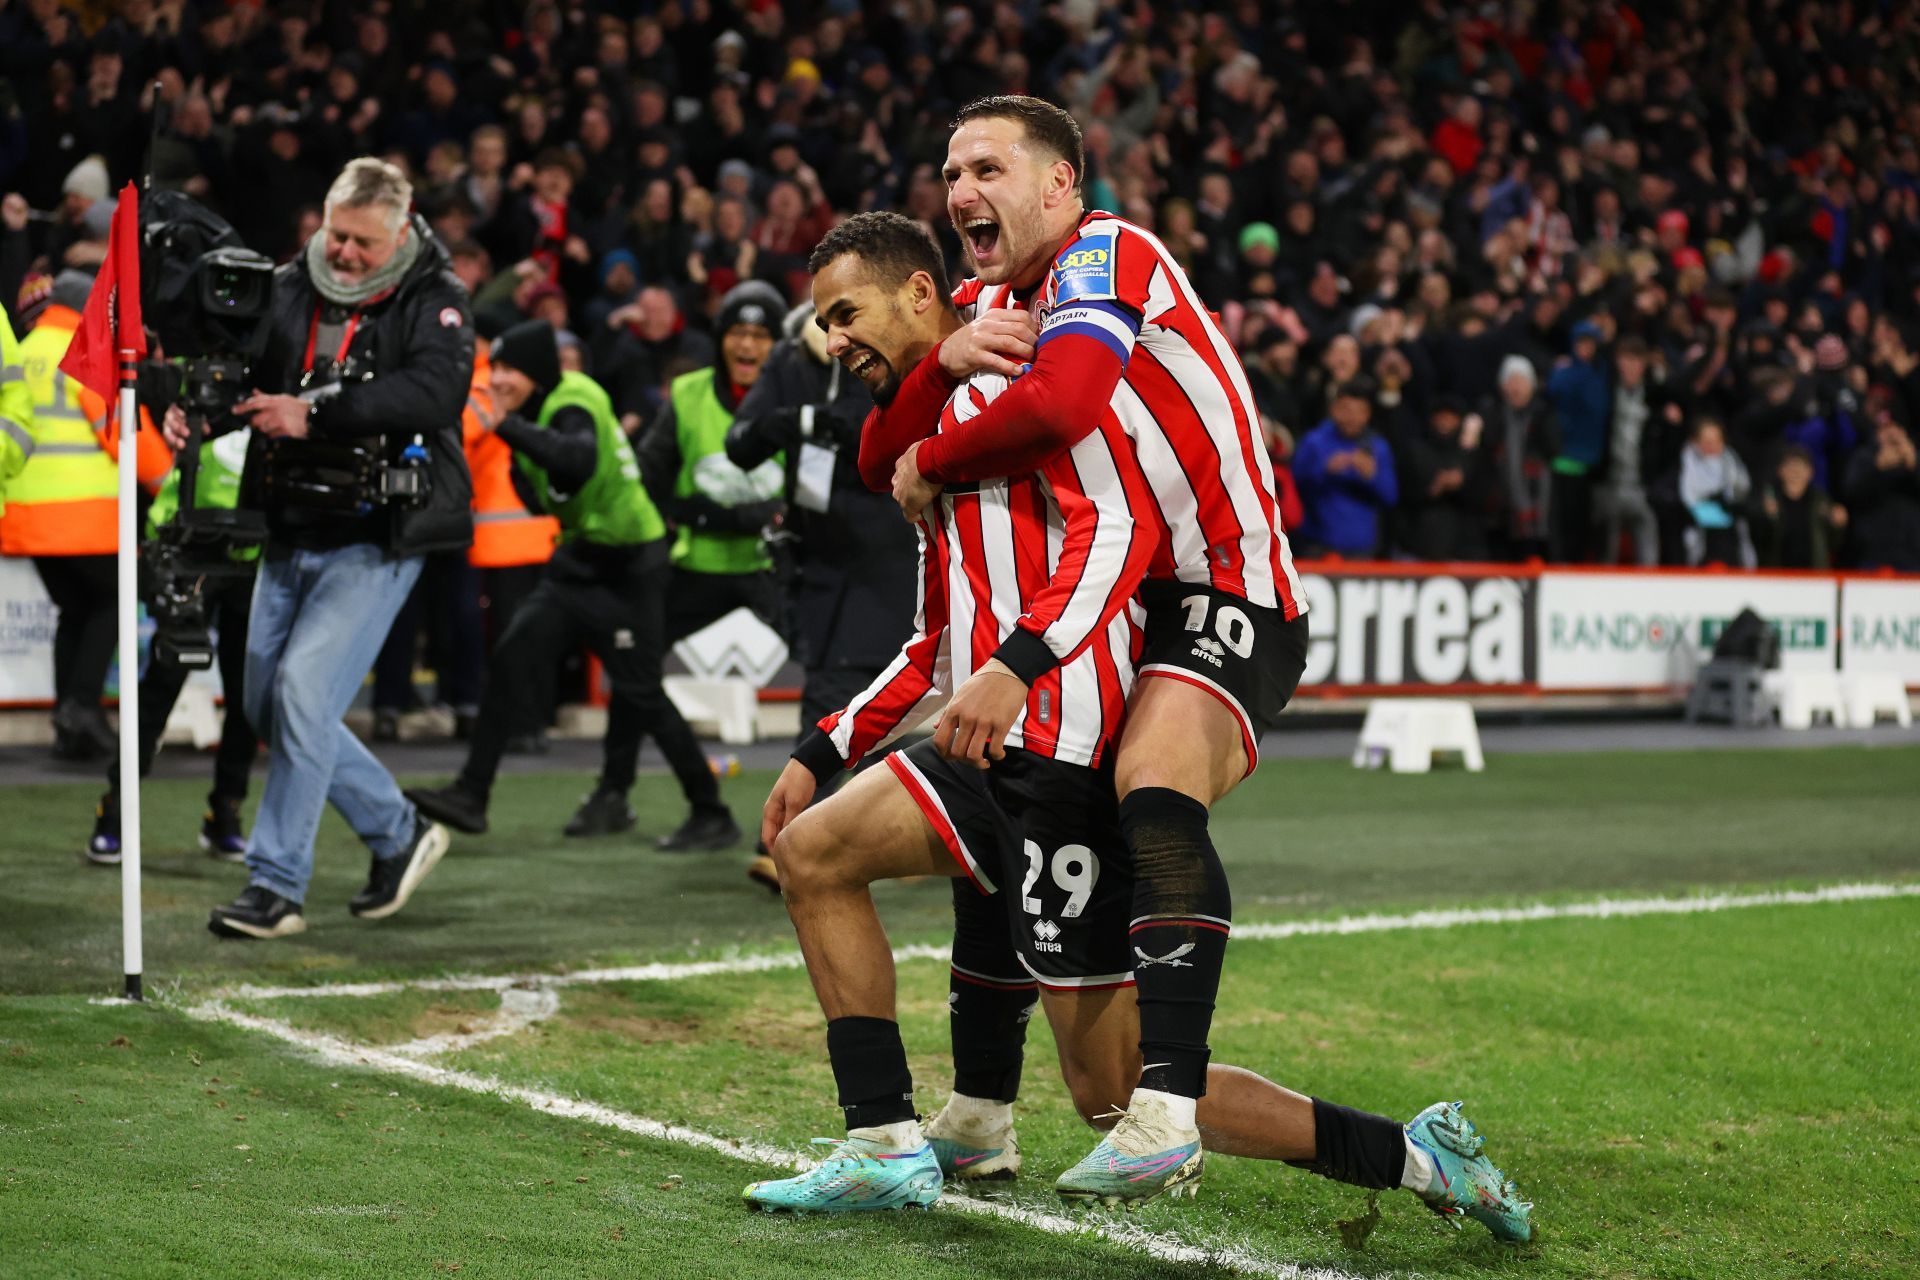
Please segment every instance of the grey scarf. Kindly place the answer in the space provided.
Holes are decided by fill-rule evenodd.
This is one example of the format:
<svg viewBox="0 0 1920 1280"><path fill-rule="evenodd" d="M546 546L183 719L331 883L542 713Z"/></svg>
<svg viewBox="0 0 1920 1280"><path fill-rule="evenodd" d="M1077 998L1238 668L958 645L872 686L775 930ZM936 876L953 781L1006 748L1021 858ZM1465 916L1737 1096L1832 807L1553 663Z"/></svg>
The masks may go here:
<svg viewBox="0 0 1920 1280"><path fill-rule="evenodd" d="M323 232L315 234L307 243L305 254L309 276L317 292L328 302L343 306L356 307L399 283L416 262L422 247L422 237L415 227L387 263L361 281L351 285L339 282L325 258Z"/></svg>

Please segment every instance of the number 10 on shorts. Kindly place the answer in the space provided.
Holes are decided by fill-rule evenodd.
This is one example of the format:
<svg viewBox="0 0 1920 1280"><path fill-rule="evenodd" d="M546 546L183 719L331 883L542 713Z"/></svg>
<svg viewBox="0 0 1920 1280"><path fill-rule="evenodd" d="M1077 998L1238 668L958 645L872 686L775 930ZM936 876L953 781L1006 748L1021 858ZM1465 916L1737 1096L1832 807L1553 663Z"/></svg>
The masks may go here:
<svg viewBox="0 0 1920 1280"><path fill-rule="evenodd" d="M1244 611L1232 604L1223 604L1214 614L1214 630L1220 644L1243 660L1251 656L1254 645L1254 624ZM1185 629L1190 632L1205 632L1211 599L1202 593L1183 597L1180 604L1186 610Z"/></svg>

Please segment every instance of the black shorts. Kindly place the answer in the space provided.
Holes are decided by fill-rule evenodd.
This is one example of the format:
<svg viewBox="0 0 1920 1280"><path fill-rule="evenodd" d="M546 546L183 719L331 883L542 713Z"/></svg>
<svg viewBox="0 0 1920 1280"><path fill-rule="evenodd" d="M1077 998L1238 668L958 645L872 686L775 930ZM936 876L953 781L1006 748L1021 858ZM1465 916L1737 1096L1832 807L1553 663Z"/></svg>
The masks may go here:
<svg viewBox="0 0 1920 1280"><path fill-rule="evenodd" d="M1111 771L1067 764L1017 748L986 772L941 758L929 739L887 756L887 765L901 780L962 869L980 891L1002 898L1020 962L1041 986L1059 991L1132 985L1132 953L1128 935L1133 895L1132 865L1120 833Z"/></svg>
<svg viewBox="0 0 1920 1280"><path fill-rule="evenodd" d="M1309 626L1305 614L1288 621L1279 609L1265 608L1210 586L1149 579L1141 589L1147 616L1139 675L1172 678L1201 687L1221 701L1240 723L1249 775L1257 765L1259 740L1275 723L1296 690L1305 668Z"/></svg>

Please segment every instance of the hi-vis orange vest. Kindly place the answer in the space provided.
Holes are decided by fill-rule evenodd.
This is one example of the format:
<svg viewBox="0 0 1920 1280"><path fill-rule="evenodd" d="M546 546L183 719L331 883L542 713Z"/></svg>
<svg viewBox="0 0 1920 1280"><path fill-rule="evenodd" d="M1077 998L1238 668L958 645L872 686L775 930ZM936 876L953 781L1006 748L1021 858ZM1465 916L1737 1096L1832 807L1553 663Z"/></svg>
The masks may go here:
<svg viewBox="0 0 1920 1280"><path fill-rule="evenodd" d="M482 568L541 564L550 560L561 533L557 518L530 513L512 486L512 449L492 432L500 417L492 395L490 363L485 343L476 344L475 366L463 418L463 441L471 474L473 493L474 539L469 551L469 564Z"/></svg>
<svg viewBox="0 0 1920 1280"><path fill-rule="evenodd" d="M7 484L5 514L0 516L0 554L12 556L70 556L112 554L118 550L118 435L116 418L103 398L58 370L80 320L78 312L52 304L18 346L32 400L34 449L24 468ZM172 455L143 407L137 436L136 475L150 492L172 466Z"/></svg>

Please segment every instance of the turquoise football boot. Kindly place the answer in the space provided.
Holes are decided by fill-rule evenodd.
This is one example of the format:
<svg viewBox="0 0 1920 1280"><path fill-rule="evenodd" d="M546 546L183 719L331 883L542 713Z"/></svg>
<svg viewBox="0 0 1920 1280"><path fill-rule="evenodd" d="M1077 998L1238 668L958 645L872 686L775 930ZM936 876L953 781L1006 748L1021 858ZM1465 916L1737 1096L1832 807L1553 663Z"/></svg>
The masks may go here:
<svg viewBox="0 0 1920 1280"><path fill-rule="evenodd" d="M1204 1161L1198 1131L1176 1125L1161 1102L1137 1095L1129 1106L1119 1111L1120 1121L1084 1159L1056 1179L1055 1192L1069 1202L1123 1206L1130 1211L1162 1193L1174 1198L1196 1196Z"/></svg>
<svg viewBox="0 0 1920 1280"><path fill-rule="evenodd" d="M866 1139L850 1136L844 1139L815 1138L814 1143L832 1148L819 1165L796 1177L752 1183L741 1193L749 1205L769 1211L833 1213L931 1206L941 1195L943 1179L940 1166L929 1144L907 1153L885 1152Z"/></svg>
<svg viewBox="0 0 1920 1280"><path fill-rule="evenodd" d="M954 1113L960 1109L951 1102L925 1123L924 1130L945 1177L958 1181L1002 1181L1016 1179L1022 1162L1016 1133L1011 1123L967 1124Z"/></svg>
<svg viewBox="0 0 1920 1280"><path fill-rule="evenodd" d="M1516 1186L1482 1154L1483 1139L1461 1110L1461 1102L1442 1103L1429 1106L1404 1127L1407 1137L1432 1159L1438 1182L1422 1198L1429 1208L1458 1225L1458 1217L1470 1217L1488 1228L1498 1240L1523 1243L1531 1238L1531 1203L1521 1200Z"/></svg>

